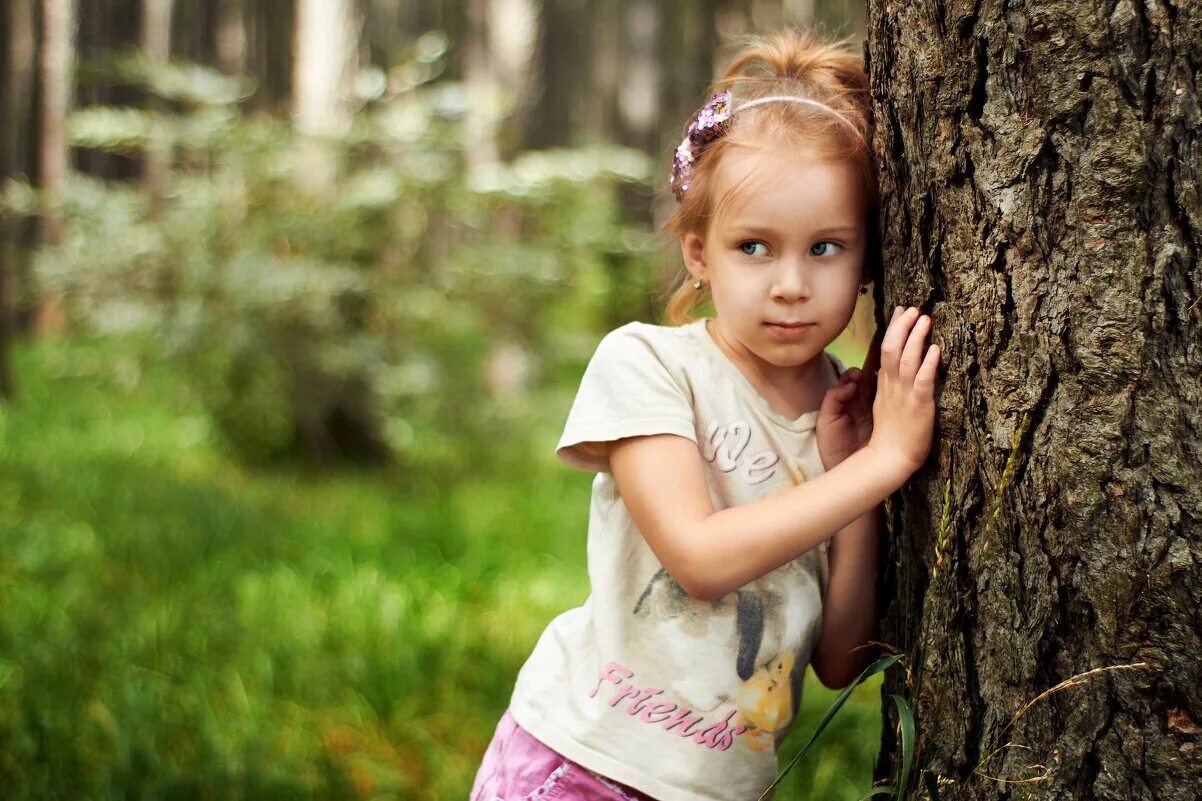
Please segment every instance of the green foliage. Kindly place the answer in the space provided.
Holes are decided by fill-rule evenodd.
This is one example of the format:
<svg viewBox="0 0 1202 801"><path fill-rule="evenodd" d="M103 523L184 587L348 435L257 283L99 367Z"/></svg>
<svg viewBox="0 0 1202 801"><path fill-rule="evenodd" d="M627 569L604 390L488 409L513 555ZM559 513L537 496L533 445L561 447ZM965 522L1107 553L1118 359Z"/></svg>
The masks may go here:
<svg viewBox="0 0 1202 801"><path fill-rule="evenodd" d="M618 148L527 154L508 164L474 165L465 131L466 95L458 84L421 82L435 74L433 44L399 66L336 142L301 138L286 121L240 113L245 86L199 67L172 65L161 70L133 56L116 61L117 75L170 101L172 111L91 107L75 112L69 124L73 145L138 154L150 147L171 149L174 167L165 195L151 198L141 187L76 178L66 200L67 241L39 255L37 272L42 290L61 297L72 319L85 331L153 330L168 356L182 364L229 446L254 462L294 456L365 461L398 458L411 465L463 469L469 444L511 423L526 389L565 362L577 363L608 320L609 298L621 297L631 281L645 288L650 271L649 235L622 220L619 188L645 179L648 165L642 154Z"/></svg>
<svg viewBox="0 0 1202 801"><path fill-rule="evenodd" d="M436 473L389 470L312 473L292 467L250 468L223 455L207 411L146 338L108 338L92 341L45 340L15 352L22 395L15 406L0 406L0 720L0 781L6 801L55 798L124 799L465 799L480 757L509 696L515 675L546 623L588 591L583 553L590 479L553 463L551 453L568 398L551 396L526 411L544 423L517 443L518 453L481 457L502 467L450 485ZM860 684L826 730L821 750L790 777L802 783L777 798L855 799L868 783L879 730L879 694ZM834 696L810 676L792 749Z"/></svg>
<svg viewBox="0 0 1202 801"><path fill-rule="evenodd" d="M898 714L899 722L899 737L901 748L899 771L896 784L892 789L896 798L903 799L907 797L911 773L914 765L915 747L915 719L911 708L907 700L902 695L892 693L887 696L894 704Z"/></svg>
<svg viewBox="0 0 1202 801"><path fill-rule="evenodd" d="M811 735L785 764L777 778L760 796L760 801L770 798L790 773L794 770L821 735L836 717L858 687L887 669L902 659L902 655L892 655L880 658L865 668L860 675L837 695L815 726ZM903 776L908 775L909 765L903 765ZM912 742L913 727L911 726L909 734ZM894 696L904 705L904 699Z"/></svg>

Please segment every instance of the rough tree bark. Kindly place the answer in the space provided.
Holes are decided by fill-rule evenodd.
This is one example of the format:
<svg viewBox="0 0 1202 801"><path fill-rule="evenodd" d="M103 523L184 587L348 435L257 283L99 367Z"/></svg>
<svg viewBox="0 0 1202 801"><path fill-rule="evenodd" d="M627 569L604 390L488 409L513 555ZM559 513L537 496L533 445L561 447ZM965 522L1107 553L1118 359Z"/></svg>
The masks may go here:
<svg viewBox="0 0 1202 801"><path fill-rule="evenodd" d="M912 678L890 682L914 704L920 735L919 765L941 778L944 799L1202 799L1202 508L1202 141L1198 73L1202 60L1202 4L1161 0L870 0L868 52L882 171L885 280L882 305L920 304L932 313L946 354L936 444L929 466L916 475L892 507L885 638L908 655ZM1143 665L1097 673L1025 707L1045 690L1096 668ZM888 726L881 773L895 755Z"/></svg>

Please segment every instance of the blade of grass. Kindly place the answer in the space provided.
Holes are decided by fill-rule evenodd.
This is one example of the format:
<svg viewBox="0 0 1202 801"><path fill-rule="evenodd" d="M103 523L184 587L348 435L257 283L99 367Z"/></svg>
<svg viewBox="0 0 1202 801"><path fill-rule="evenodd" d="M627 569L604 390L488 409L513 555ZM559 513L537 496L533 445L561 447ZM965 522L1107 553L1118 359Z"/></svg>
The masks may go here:
<svg viewBox="0 0 1202 801"><path fill-rule="evenodd" d="M881 658L867 667L856 679L840 692L817 725L813 733L804 745L759 797L759 801L764 801L797 764L844 704L856 687L872 676L884 671L901 659L903 655L897 654Z"/></svg>
<svg viewBox="0 0 1202 801"><path fill-rule="evenodd" d="M929 771L924 771L923 774L925 785L929 795L930 801L940 801L940 796L938 786L938 782L933 773Z"/></svg>
<svg viewBox="0 0 1202 801"><path fill-rule="evenodd" d="M890 785L882 785L871 789L871 790L859 799L859 801L863 801L874 796L883 795L896 795L896 788Z"/></svg>
<svg viewBox="0 0 1202 801"><path fill-rule="evenodd" d="M890 694L889 697L894 701L899 716L902 757L899 773L898 786L898 798L904 798L907 791L914 758L915 736L915 722L911 707L903 697L897 694Z"/></svg>

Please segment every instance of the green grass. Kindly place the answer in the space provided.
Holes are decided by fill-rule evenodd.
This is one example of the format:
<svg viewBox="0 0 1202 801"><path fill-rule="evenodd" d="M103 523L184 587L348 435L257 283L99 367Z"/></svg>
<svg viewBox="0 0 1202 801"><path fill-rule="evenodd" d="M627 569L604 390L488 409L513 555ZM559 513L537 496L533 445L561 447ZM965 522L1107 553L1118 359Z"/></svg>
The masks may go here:
<svg viewBox="0 0 1202 801"><path fill-rule="evenodd" d="M19 401L0 410L0 785L4 799L464 799L483 748L507 700L515 674L548 619L588 594L583 552L590 478L558 465L550 454L568 401L550 398L546 426L513 447L532 456L518 469L492 469L454 483L395 470L327 472L246 467L230 460L216 442L203 410L176 373L140 341L32 342L16 349ZM860 689L777 798L854 799L866 791L879 737L879 684ZM791 746L798 746L832 697L811 676Z"/></svg>

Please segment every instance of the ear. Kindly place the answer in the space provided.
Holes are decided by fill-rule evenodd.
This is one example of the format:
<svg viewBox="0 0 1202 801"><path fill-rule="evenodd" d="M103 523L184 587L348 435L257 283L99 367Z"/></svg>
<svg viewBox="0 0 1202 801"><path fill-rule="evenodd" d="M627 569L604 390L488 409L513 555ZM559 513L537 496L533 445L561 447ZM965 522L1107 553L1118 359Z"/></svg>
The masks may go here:
<svg viewBox="0 0 1202 801"><path fill-rule="evenodd" d="M694 232L689 232L680 237L681 250L684 263L690 274L696 279L704 280L707 276L707 271L704 259L704 240L702 236Z"/></svg>

